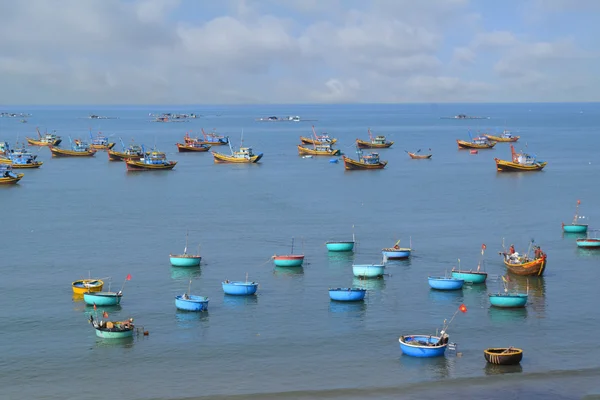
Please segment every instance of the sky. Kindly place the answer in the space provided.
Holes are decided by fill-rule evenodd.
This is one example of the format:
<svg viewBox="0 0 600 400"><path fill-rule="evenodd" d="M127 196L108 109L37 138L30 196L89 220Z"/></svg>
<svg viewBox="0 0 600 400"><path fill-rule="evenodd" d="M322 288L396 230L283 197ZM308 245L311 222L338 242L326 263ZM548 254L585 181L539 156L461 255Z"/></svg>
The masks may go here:
<svg viewBox="0 0 600 400"><path fill-rule="evenodd" d="M600 101L600 0L189 0L0 0L0 104L239 104L475 102L579 102Z"/></svg>

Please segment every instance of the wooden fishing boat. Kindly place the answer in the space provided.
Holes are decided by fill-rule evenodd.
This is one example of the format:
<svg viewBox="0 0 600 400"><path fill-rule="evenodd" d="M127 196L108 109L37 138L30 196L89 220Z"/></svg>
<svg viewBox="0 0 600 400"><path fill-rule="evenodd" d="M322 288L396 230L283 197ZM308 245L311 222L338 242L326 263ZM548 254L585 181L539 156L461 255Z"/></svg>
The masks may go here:
<svg viewBox="0 0 600 400"><path fill-rule="evenodd" d="M484 356L487 362L492 364L501 365L515 365L520 363L522 359L523 355L523 350L518 348L509 347L507 348L488 348L484 350Z"/></svg>
<svg viewBox="0 0 600 400"><path fill-rule="evenodd" d="M30 151L23 146L16 149L11 149L7 141L0 144L0 164L10 164L13 169L23 169L38 168L44 163L37 160L37 155L33 155Z"/></svg>
<svg viewBox="0 0 600 400"><path fill-rule="evenodd" d="M487 137L483 136L479 136L474 138L470 141L456 140L459 149L491 149L498 143L494 141L490 141Z"/></svg>
<svg viewBox="0 0 600 400"><path fill-rule="evenodd" d="M363 288L329 288L329 295L331 300L338 301L350 302L359 301L363 301L365 297L367 290Z"/></svg>
<svg viewBox="0 0 600 400"><path fill-rule="evenodd" d="M341 151L338 149L333 149L330 144L313 144L313 148L305 147L301 145L297 145L299 155L327 156L335 156L340 155Z"/></svg>
<svg viewBox="0 0 600 400"><path fill-rule="evenodd" d="M486 245L482 243L481 252L481 258L479 262L475 271L471 270L465 270L461 269L460 262L460 258L458 261L458 268L453 268L451 273L453 278L460 279L464 280L466 283L475 284L480 284L485 283L488 275L487 272L481 270L481 266L483 262L483 258L486 247Z"/></svg>
<svg viewBox="0 0 600 400"><path fill-rule="evenodd" d="M193 142L212 146L223 145L228 145L230 142L229 136L220 135L215 132L207 133L202 129L201 129L204 139L203 141L198 138L191 138L186 132L186 137L185 135L184 140L185 144Z"/></svg>
<svg viewBox="0 0 600 400"><path fill-rule="evenodd" d="M176 308L180 310L198 312L203 311L207 311L208 308L209 298L204 296L190 295L186 293L182 295L176 296L175 301Z"/></svg>
<svg viewBox="0 0 600 400"><path fill-rule="evenodd" d="M412 245L408 248L404 248L400 247L400 240L398 240L393 247L389 248L382 248L382 252L384 259L392 260L399 259L405 259L410 257L412 249L411 250Z"/></svg>
<svg viewBox="0 0 600 400"><path fill-rule="evenodd" d="M119 305L122 297L122 292L101 292L87 292L83 294L84 302L89 305L104 306L112 306Z"/></svg>
<svg viewBox="0 0 600 400"><path fill-rule="evenodd" d="M583 233L587 232L588 228L588 224L582 224L578 223L579 219L583 219L585 217L580 217L578 214L579 205L581 204L580 200L577 200L576 211L573 221L569 224L562 223L562 228L564 232L569 233Z"/></svg>
<svg viewBox="0 0 600 400"><path fill-rule="evenodd" d="M225 294L237 296L245 296L254 295L256 292L258 287L258 283L254 282L248 282L247 277L245 281L232 281L226 280L222 283L222 287Z"/></svg>
<svg viewBox="0 0 600 400"><path fill-rule="evenodd" d="M532 258L527 254L521 255L517 252L512 253L508 252L502 252L504 264L509 271L517 275L528 276L541 276L546 268L547 255L538 248L540 247L535 247L536 255Z"/></svg>
<svg viewBox="0 0 600 400"><path fill-rule="evenodd" d="M206 152L210 150L211 146L200 142L187 142L183 144L180 143L176 143L179 152Z"/></svg>
<svg viewBox="0 0 600 400"><path fill-rule="evenodd" d="M432 289L439 290L458 290L462 289L465 281L461 279L459 279L452 277L441 277L429 276L428 279L429 285Z"/></svg>
<svg viewBox="0 0 600 400"><path fill-rule="evenodd" d="M422 150L420 149L415 152L416 153L409 152L405 150L405 152L409 155L411 159L430 159L432 156L432 154L417 154ZM430 151L432 150L430 149L429 149Z"/></svg>
<svg viewBox="0 0 600 400"><path fill-rule="evenodd" d="M514 148L513 144L511 142L510 146L512 158L512 161L501 160L497 158L494 158L498 171L505 172L534 171L539 171L543 169L548 163L544 161L540 161L536 160L536 157L523 152L517 153Z"/></svg>
<svg viewBox="0 0 600 400"><path fill-rule="evenodd" d="M489 140L499 142L514 142L518 141L520 137L518 136L514 136L510 131L506 130L504 130L501 135L497 135L485 134L481 135L487 137Z"/></svg>
<svg viewBox="0 0 600 400"><path fill-rule="evenodd" d="M179 267L196 267L200 265L201 261L201 257L199 253L199 245L198 248L198 255L187 254L188 242L188 232L186 232L186 241L183 254L175 255L177 254L170 254L170 262L172 266Z"/></svg>
<svg viewBox="0 0 600 400"><path fill-rule="evenodd" d="M370 140L366 141L356 138L356 146L360 148L388 148L392 146L394 142L392 141L387 141L385 136L381 135L373 136L369 128L368 132Z"/></svg>
<svg viewBox="0 0 600 400"><path fill-rule="evenodd" d="M72 287L73 293L82 295L88 292L101 292L104 284L103 280L97 279L89 279L83 279L72 282Z"/></svg>
<svg viewBox="0 0 600 400"><path fill-rule="evenodd" d="M589 230L586 238L580 238L576 240L576 242L577 246L581 248L592 249L600 249L600 238L598 237L598 233L596 233L600 230Z"/></svg>
<svg viewBox="0 0 600 400"><path fill-rule="evenodd" d="M128 159L139 160L144 157L144 152L141 146L132 143L127 148L120 137L119 139L122 147L122 151L120 152L110 149L107 152L109 161L124 161Z"/></svg>
<svg viewBox="0 0 600 400"><path fill-rule="evenodd" d="M132 159L127 159L125 160L127 171L144 171L167 170L172 170L178 162L176 161L168 161L164 152L157 151L156 149L151 152L146 153L142 145L142 152L145 154L144 157L138 160Z"/></svg>
<svg viewBox="0 0 600 400"><path fill-rule="evenodd" d="M97 321L91 314L89 320L92 324L95 330L97 336L106 339L121 339L128 338L132 337L135 327L133 323L133 318L123 321Z"/></svg>
<svg viewBox="0 0 600 400"><path fill-rule="evenodd" d="M114 141L110 143L107 137L102 135L99 131L97 135L98 136L94 137L93 136L90 129L90 145L89 143L90 148L97 150L108 150L112 149L115 145Z"/></svg>
<svg viewBox="0 0 600 400"><path fill-rule="evenodd" d="M27 142L31 145L40 146L58 146L62 141L61 137L56 135L55 133L46 133L42 136L38 128L36 128L38 135L38 139L34 139L32 138L26 137Z"/></svg>
<svg viewBox="0 0 600 400"><path fill-rule="evenodd" d="M313 137L308 137L300 136L300 141L304 144L320 145L327 144L332 145L336 143L338 139L330 138L328 134L324 133L321 135L317 135L313 124L312 129Z"/></svg>
<svg viewBox="0 0 600 400"><path fill-rule="evenodd" d="M294 246L294 238L292 238L291 252L287 255L279 255L275 254L272 258L273 258L275 266L280 267L298 267L302 266L305 256L301 255L293 254Z"/></svg>
<svg viewBox="0 0 600 400"><path fill-rule="evenodd" d="M357 148L358 161L345 156L343 156L344 165L346 170L362 170L383 169L387 165L387 161L381 161L378 153L372 151L369 155L364 155L361 148Z"/></svg>
<svg viewBox="0 0 600 400"><path fill-rule="evenodd" d="M56 147L53 145L48 145L53 157L90 157L95 155L96 151L95 149L90 148L88 144L77 139L73 142L69 135L69 140L71 144L71 149L67 149Z"/></svg>
<svg viewBox="0 0 600 400"><path fill-rule="evenodd" d="M12 164L0 164L0 184L15 184L21 180L24 175L23 173L15 174L12 170Z"/></svg>

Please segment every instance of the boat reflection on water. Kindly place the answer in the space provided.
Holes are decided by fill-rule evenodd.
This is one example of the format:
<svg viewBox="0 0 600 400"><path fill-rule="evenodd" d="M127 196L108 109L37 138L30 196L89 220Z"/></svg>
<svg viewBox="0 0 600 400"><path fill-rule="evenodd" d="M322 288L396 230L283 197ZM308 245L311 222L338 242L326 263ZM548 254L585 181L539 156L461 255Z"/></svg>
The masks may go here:
<svg viewBox="0 0 600 400"><path fill-rule="evenodd" d="M463 301L467 304L478 305L484 308L488 306L489 302L487 294L488 293L488 289L485 283L481 284L469 284L465 283L462 289Z"/></svg>
<svg viewBox="0 0 600 400"><path fill-rule="evenodd" d="M407 356L402 353L399 359L401 364L401 374L408 377L414 377L416 379L424 374L433 379L445 379L449 377L454 367L454 363L452 359L455 358L454 352L447 352L445 356L441 357L436 357L424 358Z"/></svg>
<svg viewBox="0 0 600 400"><path fill-rule="evenodd" d="M234 309L249 306L256 306L258 303L258 295L238 296L233 296L225 294L223 296L223 305L228 308L232 308Z"/></svg>
<svg viewBox="0 0 600 400"><path fill-rule="evenodd" d="M379 291L385 289L386 284L384 278L374 279L362 279L357 277L353 277L352 286L357 288L366 289L367 292L365 300L367 300L369 296L369 291Z"/></svg>
<svg viewBox="0 0 600 400"><path fill-rule="evenodd" d="M487 363L484 369L485 374L489 376L492 375L498 375L510 373L522 373L523 369L520 364L514 365L499 365Z"/></svg>
<svg viewBox="0 0 600 400"><path fill-rule="evenodd" d="M392 259L394 260L389 259L385 261L386 267L396 267L400 268L405 267L410 267L411 265L412 258L415 256L411 255L411 257L403 259Z"/></svg>
<svg viewBox="0 0 600 400"><path fill-rule="evenodd" d="M353 263L355 256L353 251L344 252L340 252L328 251L327 253L328 259L328 263L329 267L338 268L344 268Z"/></svg>
<svg viewBox="0 0 600 400"><path fill-rule="evenodd" d="M491 321L495 323L502 324L509 322L522 321L526 319L528 314L527 306L520 308L501 308L490 306L488 310L488 313Z"/></svg>
<svg viewBox="0 0 600 400"><path fill-rule="evenodd" d="M200 266L196 267L171 267L171 278L175 280L186 280L198 278L201 276L201 267Z"/></svg>
<svg viewBox="0 0 600 400"><path fill-rule="evenodd" d="M362 316L366 311L367 307L367 303L364 301L352 302L348 302L330 301L329 310L332 313L344 313L353 315L358 316Z"/></svg>
<svg viewBox="0 0 600 400"><path fill-rule="evenodd" d="M209 318L209 311L196 312L192 312L180 310L177 310L175 314L176 321L178 327L195 327L200 322L208 322Z"/></svg>
<svg viewBox="0 0 600 400"><path fill-rule="evenodd" d="M463 302L463 296L462 290L444 291L429 289L429 296L430 300L434 303L441 304L455 303L459 303Z"/></svg>
<svg viewBox="0 0 600 400"><path fill-rule="evenodd" d="M546 307L545 295L546 289L545 280L544 276L535 276L531 277L523 276L518 276L511 274L510 277L510 287L521 293L526 293L528 290L528 301L526 307L537 313L545 313Z"/></svg>
<svg viewBox="0 0 600 400"><path fill-rule="evenodd" d="M304 268L302 267L274 267L273 271L273 275L276 277L289 277L300 276L304 274Z"/></svg>
<svg viewBox="0 0 600 400"><path fill-rule="evenodd" d="M100 347L104 348L109 347L116 348L114 347L128 348L132 348L134 344L136 333L134 331L134 335L128 337L115 339L105 340L101 338L97 338L96 343L95 342L96 347Z"/></svg>
<svg viewBox="0 0 600 400"><path fill-rule="evenodd" d="M575 240L581 238L585 238L587 237L587 233L567 232L562 231L563 240L564 239Z"/></svg>

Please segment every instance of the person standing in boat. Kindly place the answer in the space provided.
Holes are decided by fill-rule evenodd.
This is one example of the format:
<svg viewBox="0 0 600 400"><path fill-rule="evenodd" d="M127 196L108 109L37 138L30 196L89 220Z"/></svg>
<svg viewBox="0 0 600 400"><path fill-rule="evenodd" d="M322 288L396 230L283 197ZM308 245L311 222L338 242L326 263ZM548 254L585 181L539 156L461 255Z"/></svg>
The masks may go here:
<svg viewBox="0 0 600 400"><path fill-rule="evenodd" d="M513 244L511 244L509 250L509 254L511 255L515 253L515 248Z"/></svg>
<svg viewBox="0 0 600 400"><path fill-rule="evenodd" d="M535 259L537 259L541 258L543 253L540 248L539 246L536 246L534 251L534 255Z"/></svg>

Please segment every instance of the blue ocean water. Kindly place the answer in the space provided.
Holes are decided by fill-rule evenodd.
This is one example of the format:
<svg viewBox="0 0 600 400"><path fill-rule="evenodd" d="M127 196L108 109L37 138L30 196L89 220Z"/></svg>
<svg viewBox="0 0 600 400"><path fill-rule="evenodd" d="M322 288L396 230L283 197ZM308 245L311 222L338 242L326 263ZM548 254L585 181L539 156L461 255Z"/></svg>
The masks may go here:
<svg viewBox="0 0 600 400"><path fill-rule="evenodd" d="M310 397L333 391L343 397L356 388L371 388L373 398L409 389L419 399L435 388L424 383L478 381L505 372L543 390L548 385L539 374L583 376L587 386L572 378L573 388L595 390L588 370L599 367L596 277L600 254L576 248L575 237L562 235L560 222L571 222L578 198L582 202L580 213L593 228L600 217L598 198L600 104L448 104L440 105L380 105L60 107L6 107L6 111L32 113L26 124L15 118L0 118L0 139L13 143L36 135L35 128L54 130L68 143L68 136L88 139L90 130L164 151L179 164L171 172L127 173L123 163L109 162L103 151L91 159L51 159L49 149L31 147L45 164L38 170L27 170L19 185L0 188L5 237L2 248L0 290L2 394L8 398L102 398L108 386L123 399L180 398L312 391ZM150 334L129 342L109 343L96 338L87 318L92 309L72 296L71 281L86 276L106 278L112 289L120 289L128 273L133 279L125 283L121 307L107 310L113 319L132 318ZM548 268L543 278L513 278L513 285L530 292L530 302L525 310L491 310L486 293L499 290L504 269L499 255L503 241L525 251L531 238L548 254ZM354 139L367 137L367 128L396 142L392 148L378 151L389 166L379 171L346 171L327 157L302 158L296 153L300 135L310 135L313 123L317 132L328 132L347 155L354 157ZM543 173L496 173L493 157L509 159L509 145L504 143L475 155L457 149L456 141L484 131L507 129L521 136L517 146L549 162ZM230 135L235 147L242 141L265 155L258 165L214 164L210 154L177 153L175 145L185 133L198 134L202 128ZM433 333L464 303L469 311L458 314L448 331L460 354L434 360L419 360L402 356L397 342L401 334ZM443 275L460 261L463 268L476 268L482 243L486 243L485 267L491 276L486 287L466 287L459 293L432 292L428 287L427 275ZM381 262L381 249L398 241L415 249L411 261L390 262L384 279L364 282L353 278L351 264ZM484 347L519 346L525 353L520 370L491 370L483 360ZM200 315L175 311L174 297L186 291L191 280L192 293L210 297L209 311ZM187 271L169 266L168 254L182 252L188 230L191 250L199 246L203 258L201 268ZM351 285L369 288L365 304L336 304L329 301L327 288ZM256 298L233 298L223 295L220 281L244 279L261 283ZM307 255L303 269L274 269L270 256L289 252L293 236L296 251ZM327 254L325 240L350 240L354 234L358 243L354 254ZM193 112L202 116L185 122L154 123L148 113ZM255 117L300 115L304 122L256 122ZM432 148L432 160L411 160L405 152ZM461 113L489 117L481 120L439 119ZM99 120L85 118L92 113L116 118Z"/></svg>

